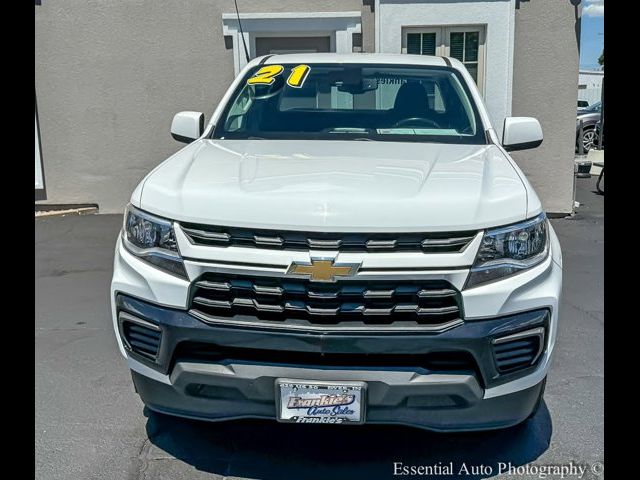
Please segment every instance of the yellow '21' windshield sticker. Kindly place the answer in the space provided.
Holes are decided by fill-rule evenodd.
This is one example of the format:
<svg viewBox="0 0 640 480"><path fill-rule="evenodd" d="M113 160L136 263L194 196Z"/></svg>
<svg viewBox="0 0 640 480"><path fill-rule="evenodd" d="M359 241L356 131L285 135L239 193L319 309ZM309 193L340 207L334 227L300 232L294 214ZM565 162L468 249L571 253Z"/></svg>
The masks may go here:
<svg viewBox="0 0 640 480"><path fill-rule="evenodd" d="M284 71L284 67L281 65L268 65L262 67L251 77L247 81L247 85L270 85L274 82L276 77L280 75ZM288 85L295 88L301 88L303 85L310 71L310 66L302 64L292 68L291 72L287 80Z"/></svg>
<svg viewBox="0 0 640 480"><path fill-rule="evenodd" d="M287 80L287 84L292 87L298 88L302 87L310 71L310 66L302 64L304 65L299 65L293 68Z"/></svg>
<svg viewBox="0 0 640 480"><path fill-rule="evenodd" d="M263 85L270 85L275 81L275 77L281 74L284 69L284 67L280 65L269 65L261 68L251 77L247 80L247 84L252 85L260 84Z"/></svg>

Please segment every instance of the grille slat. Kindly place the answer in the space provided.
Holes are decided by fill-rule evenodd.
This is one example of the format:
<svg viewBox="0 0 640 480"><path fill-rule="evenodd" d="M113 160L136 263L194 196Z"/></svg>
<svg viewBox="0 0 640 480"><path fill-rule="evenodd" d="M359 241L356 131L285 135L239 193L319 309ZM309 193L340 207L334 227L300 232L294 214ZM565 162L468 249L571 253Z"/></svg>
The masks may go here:
<svg viewBox="0 0 640 480"><path fill-rule="evenodd" d="M143 352L155 356L156 349L152 346L150 346L144 343L133 340L130 343L134 350L134 351L138 351L138 353Z"/></svg>
<svg viewBox="0 0 640 480"><path fill-rule="evenodd" d="M366 248L369 250L392 250L397 246L398 241L394 239L390 239L388 240L367 240L365 243Z"/></svg>
<svg viewBox="0 0 640 480"><path fill-rule="evenodd" d="M467 244L474 236L462 236L464 237L448 238L443 238L439 239L435 238L431 239L426 239L421 242L423 247L427 248L432 247L440 248L462 246Z"/></svg>
<svg viewBox="0 0 640 480"><path fill-rule="evenodd" d="M363 294L365 298L392 298L395 292L395 290L366 290Z"/></svg>
<svg viewBox="0 0 640 480"><path fill-rule="evenodd" d="M501 353L496 352L496 357L498 360L508 358L520 355L528 355L535 354L536 350L532 347L528 348L525 348L508 350Z"/></svg>
<svg viewBox="0 0 640 480"><path fill-rule="evenodd" d="M129 334L129 338L130 338L132 342L134 340L143 343L152 347L157 345L158 337L152 337L140 334L134 333L132 330Z"/></svg>
<svg viewBox="0 0 640 480"><path fill-rule="evenodd" d="M318 249L336 249L336 250L340 248L343 242L339 239L331 240L326 240L307 238L306 243L309 248Z"/></svg>
<svg viewBox="0 0 640 480"><path fill-rule="evenodd" d="M212 282L202 281L204 282L199 282L199 287L208 289L225 291L229 291L231 287L229 283L227 282Z"/></svg>
<svg viewBox="0 0 640 480"><path fill-rule="evenodd" d="M210 299L203 297L197 296L199 297L194 297L193 302L204 306L209 306L221 308L231 308L231 302L226 300L220 300Z"/></svg>
<svg viewBox="0 0 640 480"><path fill-rule="evenodd" d="M261 247L282 247L284 244L284 239L278 236L271 237L254 235L253 240L255 245Z"/></svg>
<svg viewBox="0 0 640 480"><path fill-rule="evenodd" d="M454 253L462 251L475 237L478 231L417 233L331 233L254 229L183 223L180 227L192 244L199 245L225 247L234 246L267 249L278 249L307 251L311 249L322 250L361 252L378 252L411 251L430 253Z"/></svg>
<svg viewBox="0 0 640 480"><path fill-rule="evenodd" d="M283 292L283 290L281 287L277 287L263 286L253 284L253 290L258 294L266 295L281 296Z"/></svg>
<svg viewBox="0 0 640 480"><path fill-rule="evenodd" d="M507 360L500 360L500 370L504 371L516 368L521 368L525 366L529 366L532 359L532 355L523 355L523 356L511 358Z"/></svg>
<svg viewBox="0 0 640 480"><path fill-rule="evenodd" d="M208 242L230 243L231 236L227 233L222 232L210 231L200 229L183 227L183 230L188 236L201 241Z"/></svg>
<svg viewBox="0 0 640 480"><path fill-rule="evenodd" d="M423 290L418 291L418 296L423 298L446 297L452 297L456 296L457 292L451 289L431 290Z"/></svg>
<svg viewBox="0 0 640 480"><path fill-rule="evenodd" d="M332 299L336 299L339 297L339 293L337 291L331 292L317 292L309 290L307 293L308 297L312 299L325 299L323 300Z"/></svg>
<svg viewBox="0 0 640 480"><path fill-rule="evenodd" d="M340 281L329 284L320 284L308 280L283 277L255 277L209 272L192 284L190 310L200 316L217 318L248 317L283 325L293 319L305 320L312 325L337 325L358 323L364 325L390 325L396 323L431 326L446 325L461 318L459 293L446 281L396 280ZM211 285L228 285L229 289L215 289Z"/></svg>
<svg viewBox="0 0 640 480"><path fill-rule="evenodd" d="M498 352L505 352L516 349L523 348L532 347L532 343L528 338L527 340L513 341L495 345L495 350L498 354Z"/></svg>

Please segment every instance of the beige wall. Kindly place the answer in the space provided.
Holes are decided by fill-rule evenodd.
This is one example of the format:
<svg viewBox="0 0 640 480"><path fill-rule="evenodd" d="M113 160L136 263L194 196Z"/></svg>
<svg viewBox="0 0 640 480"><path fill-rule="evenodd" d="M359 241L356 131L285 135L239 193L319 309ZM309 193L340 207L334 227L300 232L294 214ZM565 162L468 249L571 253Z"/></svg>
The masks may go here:
<svg viewBox="0 0 640 480"><path fill-rule="evenodd" d="M536 0L528 2L518 0L515 16L515 42L512 115L517 116L532 116L538 118L542 125L544 138L543 144L537 149L513 153L513 157L532 183L542 201L544 208L551 213L571 213L573 205L573 191L575 128L579 58L580 21L579 0Z"/></svg>
<svg viewBox="0 0 640 480"><path fill-rule="evenodd" d="M169 129L173 115L180 110L204 111L208 119L233 77L232 52L226 48L222 32L222 13L234 13L233 2L225 0L51 0L35 6L35 76L47 197L46 203L97 203L102 213L122 211L136 185L147 172L183 145L171 139ZM343 11L369 10L361 0L238 0L240 12ZM373 41L373 34L367 32L363 24L363 42Z"/></svg>
<svg viewBox="0 0 640 480"><path fill-rule="evenodd" d="M233 2L225 0L56 0L35 7L35 70L47 203L98 203L102 212L121 212L134 187L148 171L183 145L171 140L168 130L174 113L181 110L199 110L209 116L233 77L233 56L226 47L222 32L222 13L233 13ZM535 150L515 153L514 157L533 183L549 212L570 212L572 205L573 146L575 131L574 119L577 91L579 19L571 0L536 0L531 2L519 1L516 12L513 93L513 115L533 115L540 119L545 135L544 145ZM239 0L240 12L341 11L362 11L363 51L374 52L374 0Z"/></svg>

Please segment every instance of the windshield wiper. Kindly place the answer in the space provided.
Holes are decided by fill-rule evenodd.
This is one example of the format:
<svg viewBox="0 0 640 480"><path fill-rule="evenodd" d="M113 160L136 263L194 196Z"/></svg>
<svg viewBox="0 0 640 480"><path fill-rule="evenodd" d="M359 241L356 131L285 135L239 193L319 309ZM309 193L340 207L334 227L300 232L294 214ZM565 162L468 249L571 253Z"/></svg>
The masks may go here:
<svg viewBox="0 0 640 480"><path fill-rule="evenodd" d="M334 128L328 128L323 130L323 133L340 134L364 134L371 133L372 129L368 128L354 127L338 127Z"/></svg>

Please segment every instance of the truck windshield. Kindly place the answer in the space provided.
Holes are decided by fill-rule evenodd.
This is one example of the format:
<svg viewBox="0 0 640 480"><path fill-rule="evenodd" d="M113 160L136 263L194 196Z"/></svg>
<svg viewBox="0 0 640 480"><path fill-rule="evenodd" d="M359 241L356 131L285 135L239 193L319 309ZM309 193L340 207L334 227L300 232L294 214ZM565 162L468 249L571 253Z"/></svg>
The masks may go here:
<svg viewBox="0 0 640 480"><path fill-rule="evenodd" d="M474 144L486 144L485 133L468 87L459 72L451 68L395 65L345 64L282 64L257 66L243 78L224 110L211 135L218 139L307 139L401 141Z"/></svg>

